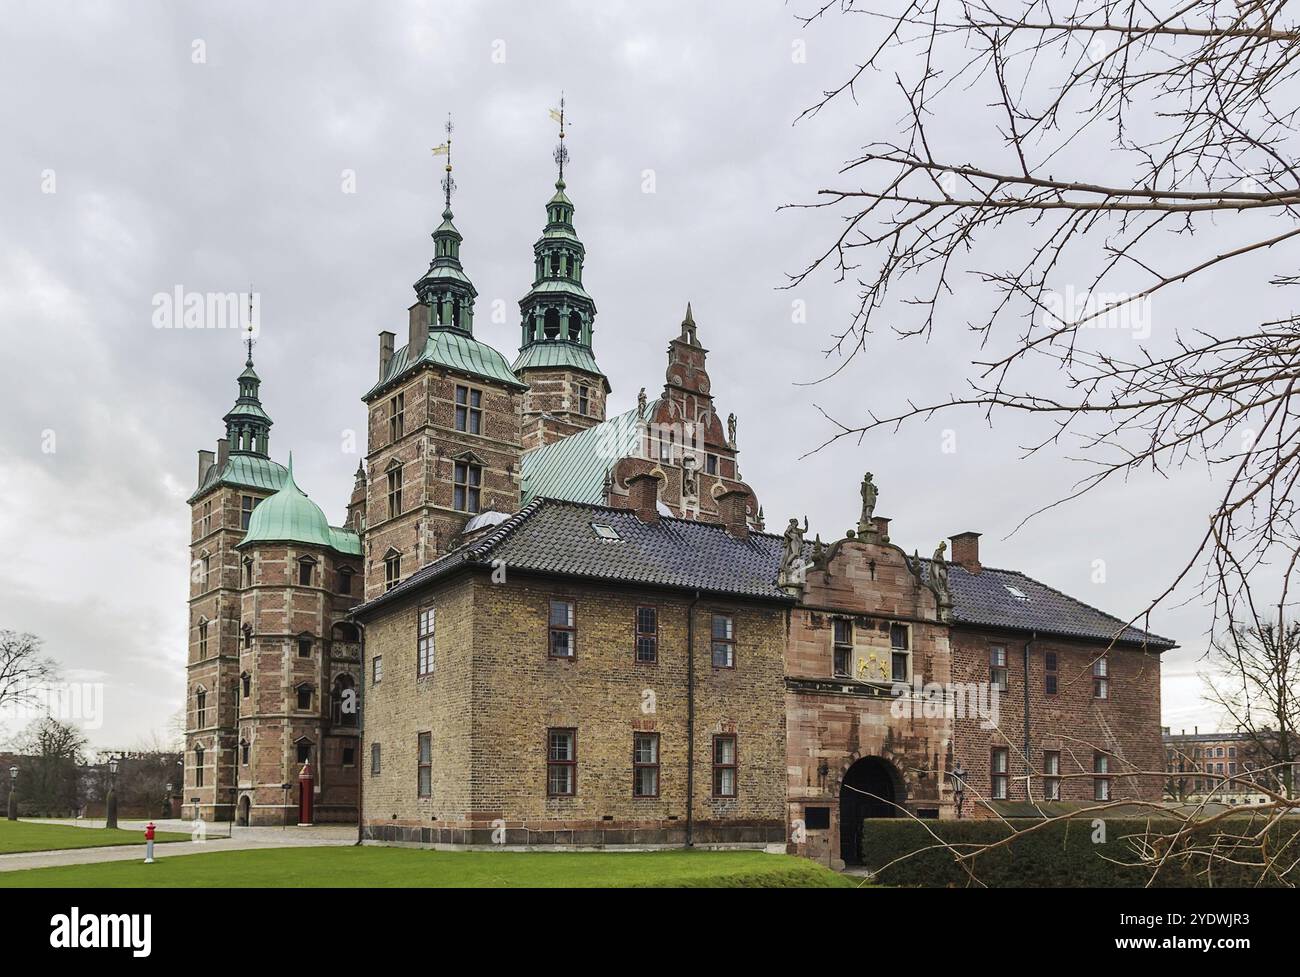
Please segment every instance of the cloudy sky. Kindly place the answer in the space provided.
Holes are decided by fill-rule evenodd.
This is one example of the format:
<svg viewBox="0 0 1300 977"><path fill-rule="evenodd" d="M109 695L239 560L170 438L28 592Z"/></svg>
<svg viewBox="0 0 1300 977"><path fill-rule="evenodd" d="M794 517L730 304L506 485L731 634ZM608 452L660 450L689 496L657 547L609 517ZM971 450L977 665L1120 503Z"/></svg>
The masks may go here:
<svg viewBox="0 0 1300 977"><path fill-rule="evenodd" d="M153 296L175 290L259 292L262 331L256 354L276 459L293 450L299 484L340 522L357 463L348 436L365 428L361 395L375 379L378 330L404 331L412 284L427 265L439 209L437 145L447 113L455 115L456 211L466 269L479 290L476 333L511 357L518 339L516 303L530 285L531 255L554 179L550 109L565 90L571 119L569 189L588 254L585 282L598 303L596 353L613 386L612 414L662 385L665 346L691 300L721 410L738 414L742 467L774 526L804 512L826 540L855 524L862 471L873 470L897 543L929 553L939 539L967 529L982 532L985 563L1018 569L1121 616L1138 612L1188 557L1189 526L1202 526L1212 483L1202 470L1112 487L1013 530L1025 514L1064 491L1081 474L1058 454L1021 459L1027 431L959 416L806 454L832 432L820 409L845 418L955 391L974 351L958 329L922 343L882 335L834 381L807 386L834 364L822 355L853 309L854 291L823 274L793 292L778 290L838 229L830 215L776 209L814 196L862 144L898 132L890 78L869 77L858 98L795 126L794 117L861 57L867 25L837 20L804 31L783 2L658 3L8 3L0 51L0 312L7 368L0 436L0 626L39 634L73 680L105 683L105 716L94 745L127 748L164 729L181 703L185 654L188 494L194 489L197 449L215 447L243 360L237 331L154 329ZM1215 725L1195 678L1210 616L1194 603L1161 611L1151 625L1184 645L1165 659L1163 715L1174 728ZM982 136L954 119L953 146ZM1105 560L1105 582L1094 581L1094 560Z"/></svg>

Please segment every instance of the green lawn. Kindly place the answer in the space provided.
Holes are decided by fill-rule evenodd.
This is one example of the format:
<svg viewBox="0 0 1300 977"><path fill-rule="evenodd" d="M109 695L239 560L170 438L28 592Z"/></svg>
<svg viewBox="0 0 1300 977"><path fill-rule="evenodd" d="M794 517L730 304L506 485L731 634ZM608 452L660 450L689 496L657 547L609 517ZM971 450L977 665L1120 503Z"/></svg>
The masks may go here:
<svg viewBox="0 0 1300 977"><path fill-rule="evenodd" d="M617 853L453 852L369 846L365 847L310 847L231 851L162 858L150 866L136 861L53 867L0 873L0 888L63 887L90 888L133 887L375 887L617 887L640 886L693 887L851 887L856 883L808 860L753 851Z"/></svg>
<svg viewBox="0 0 1300 977"><path fill-rule="evenodd" d="M11 822L0 818L0 853L31 852L144 843L143 831L84 827L64 824L54 824L20 820ZM175 833L158 833L156 841L189 841L190 835Z"/></svg>

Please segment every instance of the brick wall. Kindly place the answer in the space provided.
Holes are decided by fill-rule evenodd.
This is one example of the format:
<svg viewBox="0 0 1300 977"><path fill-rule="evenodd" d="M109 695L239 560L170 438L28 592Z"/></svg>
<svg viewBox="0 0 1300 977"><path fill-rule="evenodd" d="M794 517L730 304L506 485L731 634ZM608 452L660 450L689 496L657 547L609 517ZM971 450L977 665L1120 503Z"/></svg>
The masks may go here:
<svg viewBox="0 0 1300 977"><path fill-rule="evenodd" d="M684 842L686 814L686 636L688 599L672 593L649 593L515 575L496 585L483 575L442 585L430 595L438 611L439 674L432 684L446 693L426 696L404 676L388 688L367 689L367 740L384 742L382 774L366 778L365 819L372 836L385 840L489 843L493 821L504 821L507 843L656 844ZM779 842L784 835L785 739L783 679L784 609L705 598L695 610L696 695L694 811L697 841ZM380 613L367 627L367 655L385 654L385 680L394 666L401 677L415 671L415 602ZM577 790L573 797L546 796L547 729L562 727L577 730ZM633 732L660 734L660 790L657 798L633 798L632 775ZM573 661L548 658L547 612L552 597L575 601L576 651ZM711 752L714 734L736 735L739 756L737 797L713 798ZM659 653L655 665L635 662L633 635L635 607L646 602L658 607ZM709 627L714 610L735 615L736 668L713 668L709 652ZM422 728L433 732L433 798L422 802L416 796L415 735Z"/></svg>
<svg viewBox="0 0 1300 977"><path fill-rule="evenodd" d="M1005 646L1009 686L1000 699L998 729L988 731L977 717L958 718L955 727L955 753L968 772L968 811L980 814L979 798L990 798L991 748L1006 746L1009 760L1009 801L1026 801L1026 773L1033 775L1028 787L1032 800L1043 800L1044 752L1060 752L1062 801L1094 802L1093 757L1096 752L1108 753L1114 774L1164 770L1164 752L1160 738L1160 656L1118 645L1107 653L1109 676L1108 698L1093 698L1092 662L1106 650L1104 644L1045 637L1034 642L1029 652L1029 754L1025 757L1025 649L1028 635L956 627L952 636L954 680L967 683L989 682L991 648ZM1161 797L1162 777L1111 777L1112 798L1157 800ZM1046 655L1053 651L1057 657L1057 694L1046 693Z"/></svg>

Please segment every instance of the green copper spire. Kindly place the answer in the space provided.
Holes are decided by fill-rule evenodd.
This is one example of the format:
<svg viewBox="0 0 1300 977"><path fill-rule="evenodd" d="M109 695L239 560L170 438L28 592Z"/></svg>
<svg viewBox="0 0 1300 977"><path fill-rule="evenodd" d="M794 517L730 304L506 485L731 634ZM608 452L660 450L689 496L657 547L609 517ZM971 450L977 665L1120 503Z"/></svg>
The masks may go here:
<svg viewBox="0 0 1300 977"><path fill-rule="evenodd" d="M449 115L446 125L447 140L433 150L434 156L446 156L445 172L441 183L444 194L444 209L441 223L433 233L434 256L427 271L414 285L417 298L432 307L431 328L456 330L472 335L473 305L477 292L462 268L459 252L463 239L453 222L451 199L456 187L452 174L451 137L453 126Z"/></svg>
<svg viewBox="0 0 1300 977"><path fill-rule="evenodd" d="M247 356L245 369L238 378L239 393L233 408L222 418L226 425L231 454L244 454L268 457L269 429L272 425L272 420L262 407L259 394L260 379L253 367L252 349L254 342L250 289L249 323L247 329Z"/></svg>
<svg viewBox="0 0 1300 977"><path fill-rule="evenodd" d="M564 141L566 120L563 97L558 111L550 113L560 126L559 142L553 155L559 171L554 194L547 203L547 220L541 236L534 246L534 283L520 303L522 321L520 355L514 366L515 370L537 365L570 365L604 378L595 362L591 344L597 308L582 283L585 249L573 226L574 205L565 192L564 168L570 157Z"/></svg>

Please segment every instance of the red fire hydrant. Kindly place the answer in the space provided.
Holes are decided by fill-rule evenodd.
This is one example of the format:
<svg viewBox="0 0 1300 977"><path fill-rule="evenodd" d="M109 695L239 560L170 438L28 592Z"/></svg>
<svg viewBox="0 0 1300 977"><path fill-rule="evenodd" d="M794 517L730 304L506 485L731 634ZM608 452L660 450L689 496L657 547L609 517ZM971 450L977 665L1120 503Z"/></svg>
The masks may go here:
<svg viewBox="0 0 1300 977"><path fill-rule="evenodd" d="M146 849L146 854L145 863L149 864L154 862L153 854L154 850L154 843L156 827L152 821L147 824L145 829Z"/></svg>

